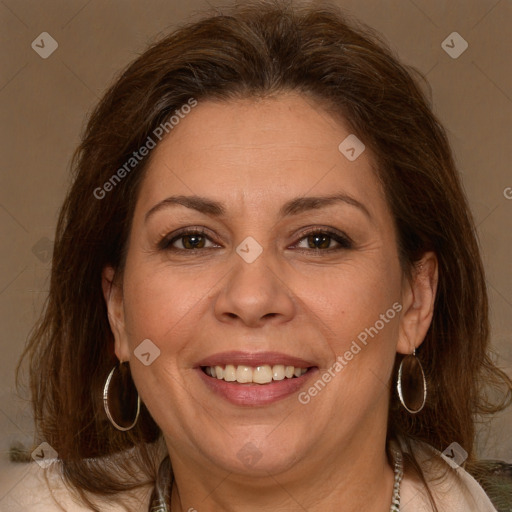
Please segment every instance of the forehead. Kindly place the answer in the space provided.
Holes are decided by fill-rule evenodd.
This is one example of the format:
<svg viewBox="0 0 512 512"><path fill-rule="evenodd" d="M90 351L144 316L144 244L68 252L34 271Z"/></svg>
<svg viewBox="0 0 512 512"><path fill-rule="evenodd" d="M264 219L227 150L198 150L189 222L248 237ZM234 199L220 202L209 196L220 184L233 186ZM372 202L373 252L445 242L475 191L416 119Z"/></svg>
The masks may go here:
<svg viewBox="0 0 512 512"><path fill-rule="evenodd" d="M245 99L219 102L209 101L199 102L172 130L153 151L146 175L141 188L139 203L146 208L172 194L194 194L235 203L243 202L247 207L258 208L264 200L282 203L291 197L341 192L357 196L368 203L368 209L385 207L384 197L378 180L373 169L373 160L368 150L364 150L356 160L350 161L338 148L348 136L353 136L348 126L340 120L336 120L309 98L291 93L268 99Z"/></svg>

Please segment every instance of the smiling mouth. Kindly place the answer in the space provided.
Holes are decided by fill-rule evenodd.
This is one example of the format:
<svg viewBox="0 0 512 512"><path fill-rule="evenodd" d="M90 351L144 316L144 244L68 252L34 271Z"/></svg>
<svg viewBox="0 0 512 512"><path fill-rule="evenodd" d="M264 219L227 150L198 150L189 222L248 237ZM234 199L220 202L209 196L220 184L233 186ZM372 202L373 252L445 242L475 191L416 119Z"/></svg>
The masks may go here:
<svg viewBox="0 0 512 512"><path fill-rule="evenodd" d="M309 367L305 368L279 364L273 365L263 365L254 367L245 365L238 365L228 364L221 366L202 366L201 370L210 377L227 382L235 382L241 384L268 384L275 381L281 381L287 379L292 379L300 377L307 373L310 369Z"/></svg>

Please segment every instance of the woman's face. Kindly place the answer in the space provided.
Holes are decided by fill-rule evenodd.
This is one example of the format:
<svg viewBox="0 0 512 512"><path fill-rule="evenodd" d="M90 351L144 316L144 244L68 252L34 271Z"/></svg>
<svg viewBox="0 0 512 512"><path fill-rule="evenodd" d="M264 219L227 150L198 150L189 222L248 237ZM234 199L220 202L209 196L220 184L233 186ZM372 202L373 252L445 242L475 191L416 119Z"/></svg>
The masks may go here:
<svg viewBox="0 0 512 512"><path fill-rule="evenodd" d="M413 301L409 285L402 278L393 221L367 149L351 162L359 147L351 143L343 154L338 145L352 133L310 100L292 93L272 99L199 103L154 150L135 208L122 286L108 299L118 358L129 361L139 394L162 431L173 461L242 474L289 471L328 464L343 453L363 454L372 439L383 441L386 429L390 377L396 351L411 352L416 339L408 339L404 318Z"/></svg>

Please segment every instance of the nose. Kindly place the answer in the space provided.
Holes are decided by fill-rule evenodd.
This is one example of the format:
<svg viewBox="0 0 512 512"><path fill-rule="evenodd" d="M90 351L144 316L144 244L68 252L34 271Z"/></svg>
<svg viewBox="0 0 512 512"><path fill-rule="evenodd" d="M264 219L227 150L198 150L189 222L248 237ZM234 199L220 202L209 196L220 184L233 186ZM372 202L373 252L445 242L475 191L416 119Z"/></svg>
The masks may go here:
<svg viewBox="0 0 512 512"><path fill-rule="evenodd" d="M256 260L250 263L246 262L237 254L233 253L233 263L230 271L222 282L222 286L216 297L214 308L217 319L225 323L242 324L249 327L261 327L267 324L277 324L289 321L295 314L296 306L290 284L286 282L283 272L278 272L276 263L271 261L270 255L264 250Z"/></svg>

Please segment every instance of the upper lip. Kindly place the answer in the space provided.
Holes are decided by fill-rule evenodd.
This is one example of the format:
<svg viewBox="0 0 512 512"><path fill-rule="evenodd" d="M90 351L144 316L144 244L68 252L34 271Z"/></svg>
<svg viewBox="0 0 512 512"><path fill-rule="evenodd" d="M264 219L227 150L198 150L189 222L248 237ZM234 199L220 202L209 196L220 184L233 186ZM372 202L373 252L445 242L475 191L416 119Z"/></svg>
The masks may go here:
<svg viewBox="0 0 512 512"><path fill-rule="evenodd" d="M274 366L272 365L282 364L286 366L293 366L297 368L306 368L316 366L313 362L297 357L277 352L255 352L233 351L229 351L211 355L198 362L197 366L201 367L210 366L224 366L228 364L252 366L253 367L267 365Z"/></svg>

